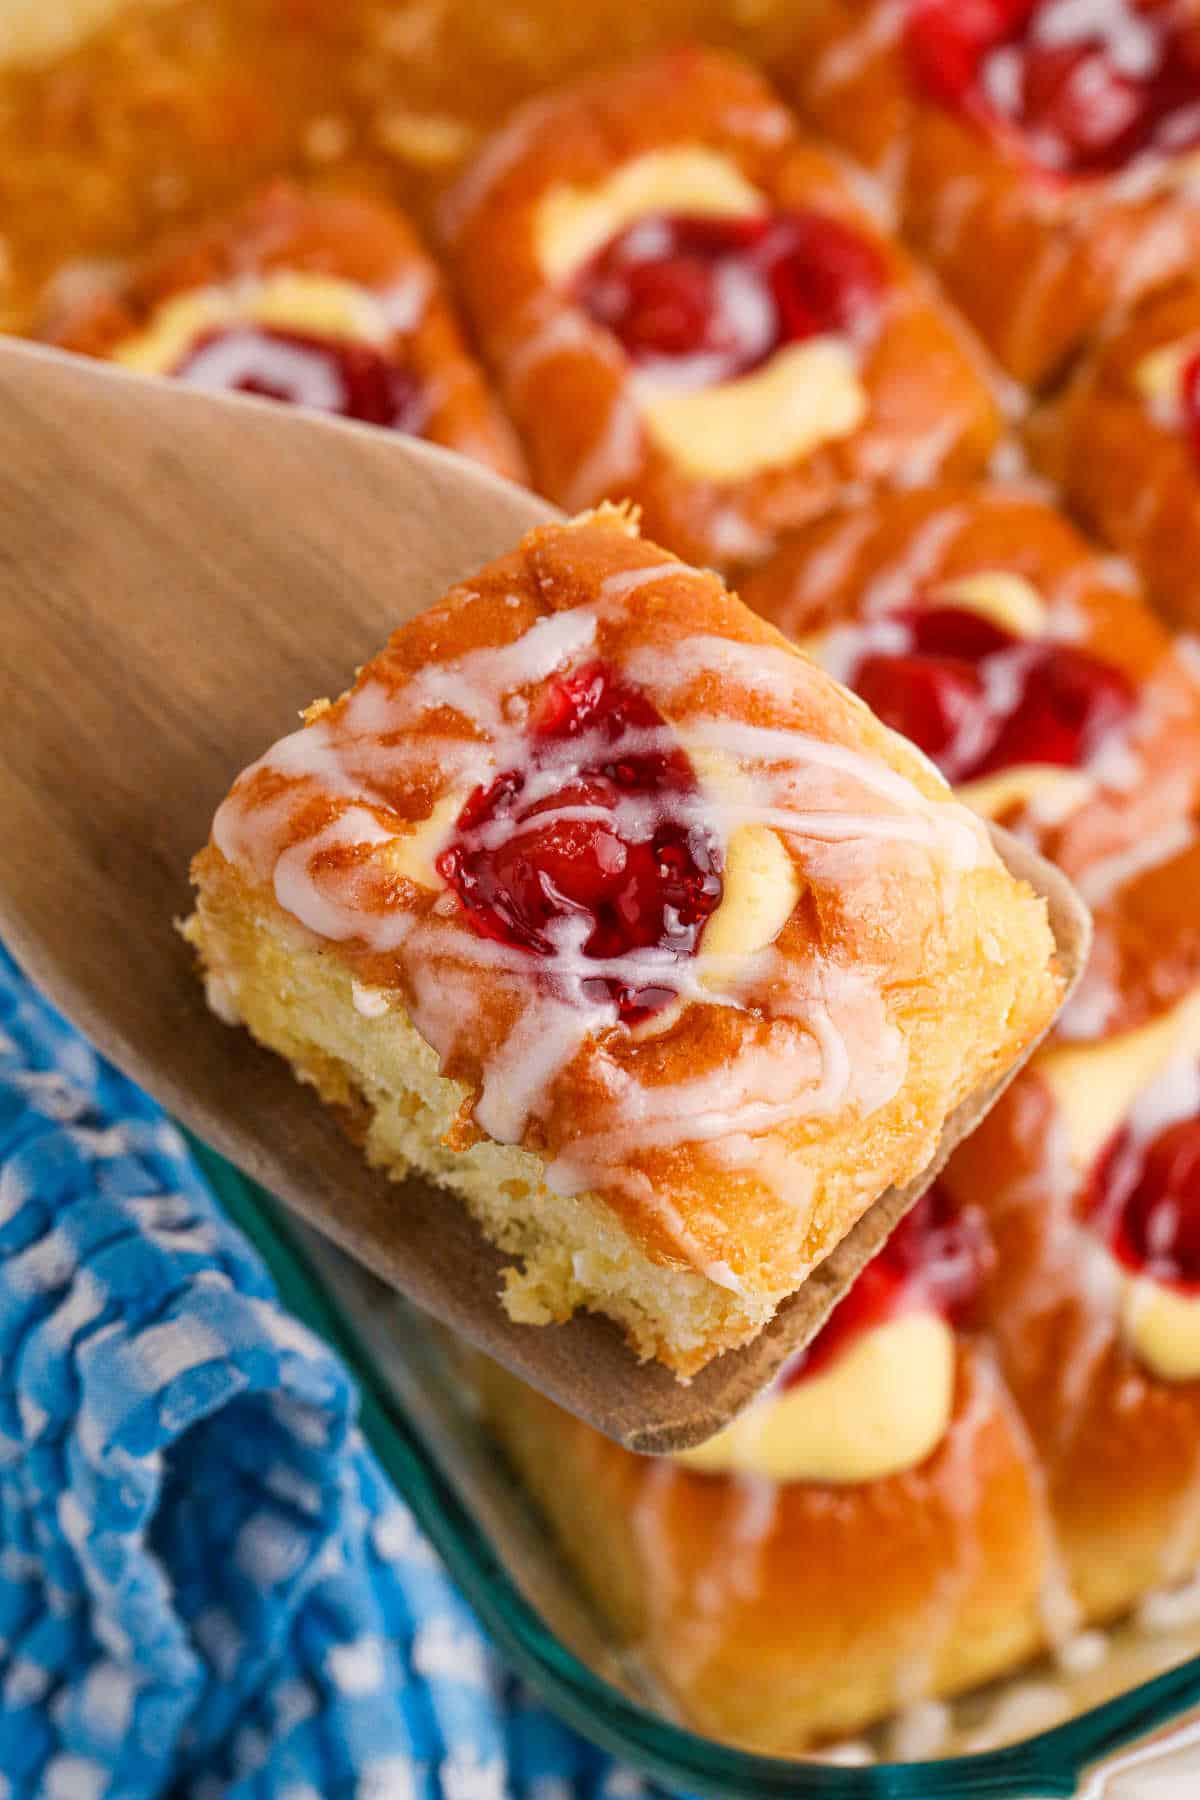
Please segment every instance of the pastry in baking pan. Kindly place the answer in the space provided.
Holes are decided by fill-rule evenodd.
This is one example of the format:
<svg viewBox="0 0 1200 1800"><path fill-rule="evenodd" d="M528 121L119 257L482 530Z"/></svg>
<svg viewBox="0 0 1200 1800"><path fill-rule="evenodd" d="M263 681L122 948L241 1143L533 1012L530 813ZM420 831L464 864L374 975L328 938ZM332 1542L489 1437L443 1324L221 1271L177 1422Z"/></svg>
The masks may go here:
<svg viewBox="0 0 1200 1800"><path fill-rule="evenodd" d="M909 1702L955 1694L1050 1648L1068 1656L1082 1627L1111 1620L1193 1570L1200 1556L1200 986L1147 1023L1086 1045L1051 1045L1025 1069L772 1390L700 1450L657 1463L625 1452L490 1365L478 1374L490 1423L588 1589L699 1729L768 1751L796 1751L876 1722Z"/></svg>
<svg viewBox="0 0 1200 1800"><path fill-rule="evenodd" d="M624 513L612 510L541 530L397 632L340 699L311 707L305 728L278 743L236 781L194 866L199 906L188 930L207 970L213 1002L286 1057L328 1102L348 1110L373 1161L398 1174L412 1166L458 1192L494 1239L521 1259L506 1298L514 1318L545 1323L584 1305L617 1318L637 1350L686 1374L755 1333L882 1192L926 1167L951 1109L1006 1065L1047 1025L1060 991L1044 904L1002 866L982 826L919 755L721 585L640 538Z"/></svg>
<svg viewBox="0 0 1200 1800"><path fill-rule="evenodd" d="M925 254L1002 362L1018 378L1036 384L1056 371L1110 310L1190 267L1200 250L1200 21L1188 0L985 0L817 0L798 11L797 44L789 60L789 85L804 109L885 183L906 232Z"/></svg>
<svg viewBox="0 0 1200 1800"><path fill-rule="evenodd" d="M1068 501L1096 532L1135 560L1153 600L1179 625L1200 628L1200 282L1186 278L1149 297L1102 337L1058 396L1030 420L1029 439L1036 458L1061 486Z"/></svg>
<svg viewBox="0 0 1200 1800"><path fill-rule="evenodd" d="M961 1322L991 1256L980 1213L950 1211L937 1188L924 1197L840 1303L816 1341L784 1370L772 1391L702 1449L676 1459L642 1459L612 1443L490 1364L478 1370L486 1416L582 1581L697 1729L768 1752L789 1753L848 1734L920 1699L951 1694L1012 1667L1039 1646L1046 1635L1043 1602L1052 1555L1030 1438L989 1356Z"/></svg>
<svg viewBox="0 0 1200 1800"><path fill-rule="evenodd" d="M202 388L269 396L378 426L409 432L473 457L516 479L525 467L515 440L461 334L439 271L402 214L380 200L346 192L307 192L281 179L258 191L237 213L181 237L45 321L44 335L65 348L104 357L144 373L169 374Z"/></svg>
<svg viewBox="0 0 1200 1800"><path fill-rule="evenodd" d="M1064 1032L1109 1031L1151 1014L1200 977L1191 909L1169 901L1163 882L1185 873L1200 801L1200 684L1193 663L1143 602L1129 566L1094 549L1033 484L993 483L885 495L812 524L743 584L743 597L930 755L967 803L1028 837L1070 875L1097 916L1096 940L1087 975L1059 1025Z"/></svg>
<svg viewBox="0 0 1200 1800"><path fill-rule="evenodd" d="M996 1111L954 1157L944 1178L953 1194L985 1210L996 1251L979 1310L997 1345L1001 1366L1036 1444L1059 1552L1063 1585L1083 1619L1110 1619L1148 1591L1181 1578L1200 1561L1200 989L1142 1025L1085 1045L1052 1045L1017 1080Z"/></svg>
<svg viewBox="0 0 1200 1800"><path fill-rule="evenodd" d="M983 467L1000 428L995 398L977 346L902 250L883 233L832 156L798 134L791 116L754 70L730 57L697 48L666 55L567 88L527 106L493 139L447 200L446 222L463 289L510 411L523 434L537 487L570 509L629 496L641 505L647 530L694 560L727 569L763 560L781 531L829 508L845 484L911 483Z"/></svg>

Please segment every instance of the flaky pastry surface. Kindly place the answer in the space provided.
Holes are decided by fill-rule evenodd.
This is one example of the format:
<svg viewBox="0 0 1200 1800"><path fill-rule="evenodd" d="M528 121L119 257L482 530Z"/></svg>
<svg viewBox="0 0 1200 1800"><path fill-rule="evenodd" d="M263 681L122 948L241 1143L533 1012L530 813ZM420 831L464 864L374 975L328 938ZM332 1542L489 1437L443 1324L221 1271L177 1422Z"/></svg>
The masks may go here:
<svg viewBox="0 0 1200 1800"><path fill-rule="evenodd" d="M1044 904L1005 871L978 824L919 756L709 576L672 560L613 513L533 532L517 550L402 627L341 698L239 778L194 869L200 897L194 941L236 1010L243 976L270 936L294 966L313 956L423 1041L446 1092L410 1129L404 1155L441 1175L457 1156L523 1155L510 1210L536 1213L547 1192L580 1198L665 1272L681 1272L730 1313L709 1342L675 1358L695 1366L723 1342L750 1336L881 1192L924 1168L951 1109L1012 1059L1048 1021L1059 992ZM753 940L755 911L721 926L722 953L636 963L673 992L672 1003L634 1026L572 985L610 968L566 952L540 957L480 935L428 858L428 831L447 834L470 793L527 754L529 723L562 671L596 657L639 686L700 773L698 825L723 843L730 895L739 831L766 832L791 902L765 943ZM371 1090L362 1068L377 1020L346 1014L335 1058L344 1089Z"/></svg>

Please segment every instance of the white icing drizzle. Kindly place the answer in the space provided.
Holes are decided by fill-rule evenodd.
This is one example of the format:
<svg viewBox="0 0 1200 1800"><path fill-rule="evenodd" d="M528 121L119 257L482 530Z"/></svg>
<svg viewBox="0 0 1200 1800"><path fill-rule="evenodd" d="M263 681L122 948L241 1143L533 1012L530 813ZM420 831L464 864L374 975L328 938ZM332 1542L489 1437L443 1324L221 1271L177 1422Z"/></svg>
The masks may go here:
<svg viewBox="0 0 1200 1800"><path fill-rule="evenodd" d="M517 340L504 359L505 380L510 392L521 390L542 363L559 354L577 351L597 356L625 375L627 364L625 356L612 334L595 325L580 308L557 305L540 323L532 325Z"/></svg>
<svg viewBox="0 0 1200 1800"><path fill-rule="evenodd" d="M720 1647L728 1628L731 1605L762 1592L764 1553L776 1530L781 1489L777 1483L753 1474L740 1473L721 1483L725 1517L722 1521L721 1555L710 1559L702 1571L684 1587L669 1579L649 1581L646 1598L655 1615L672 1620L672 1664L680 1690L686 1691ZM665 1457L652 1466L635 1505L632 1522L645 1566L657 1573L671 1566L674 1559L659 1552L665 1520L660 1514L660 1490L669 1499L680 1471ZM687 1630L677 1629L682 1620Z"/></svg>
<svg viewBox="0 0 1200 1800"><path fill-rule="evenodd" d="M837 592L848 577L860 550L873 534L875 527L869 512L862 510L847 510L839 516L836 530L829 530L821 549L805 559L800 580L794 590L800 600L809 600Z"/></svg>
<svg viewBox="0 0 1200 1800"><path fill-rule="evenodd" d="M325 352L265 336L252 321L236 323L190 355L182 377L188 385L207 392L229 392L251 378L288 395L295 403L326 412L340 411L344 401L342 381Z"/></svg>
<svg viewBox="0 0 1200 1800"><path fill-rule="evenodd" d="M842 31L817 60L810 74L810 90L815 98L848 85L864 73L869 64L895 41L904 18L906 0L890 0L890 4L882 4L864 9L858 28Z"/></svg>
<svg viewBox="0 0 1200 1800"><path fill-rule="evenodd" d="M409 335L417 330L432 299L435 282L433 272L428 267L412 266L377 295L379 310L383 320L391 332L400 335Z"/></svg>
<svg viewBox="0 0 1200 1800"><path fill-rule="evenodd" d="M590 449L578 462L562 486L562 503L569 511L580 511L611 495L620 493L623 487L640 470L645 448L645 438L640 412L632 386L622 386L611 395L605 427Z"/></svg>
<svg viewBox="0 0 1200 1800"><path fill-rule="evenodd" d="M724 503L713 507L707 522L707 536L713 554L724 563L760 563L774 547L774 539L770 533L755 526L735 497L731 496Z"/></svg>
<svg viewBox="0 0 1200 1800"><path fill-rule="evenodd" d="M1159 830L1124 849L1094 862L1076 877L1076 885L1086 904L1093 908L1107 904L1128 882L1188 849L1195 839L1196 831L1191 819L1179 819L1169 822Z"/></svg>
<svg viewBox="0 0 1200 1800"><path fill-rule="evenodd" d="M672 561L613 573L603 578L600 585L600 596L603 601L609 601L657 584L662 581L692 574L687 566L676 561Z"/></svg>
<svg viewBox="0 0 1200 1800"><path fill-rule="evenodd" d="M1103 1037L1116 1013L1120 998L1109 976L1094 957L1088 963L1075 989L1058 1017L1058 1031L1063 1038L1070 1041L1089 1041Z"/></svg>
<svg viewBox="0 0 1200 1800"><path fill-rule="evenodd" d="M730 104L723 109L721 116L723 129L732 135L752 138L761 144L770 146L785 143L794 135L794 123L790 114L781 106L756 103L752 105Z"/></svg>
<svg viewBox="0 0 1200 1800"><path fill-rule="evenodd" d="M862 592L861 603L864 615L889 612L909 602L916 591L933 577L941 565L947 549L963 528L967 520L966 509L955 502L931 514L908 539L902 554L879 570Z"/></svg>
<svg viewBox="0 0 1200 1800"><path fill-rule="evenodd" d="M458 239L475 213L488 201L495 187L535 145L544 125L553 120L561 106L556 96L550 95L526 103L504 128L490 135L473 161L444 199L440 211L440 224L445 235L452 243Z"/></svg>
<svg viewBox="0 0 1200 1800"><path fill-rule="evenodd" d="M976 1515L982 1495L979 1477L979 1437L992 1420L1004 1396L990 1363L982 1356L976 1357L968 1403L957 1412L943 1445L936 1486L951 1516L944 1543L955 1548L941 1564L925 1605L908 1624L909 1645L898 1669L895 1700L901 1714L892 1727L902 1739L919 1733L919 1721L933 1722L928 1697L948 1635L955 1629L962 1605L982 1564ZM910 1759L918 1753L910 1750L902 1753Z"/></svg>
<svg viewBox="0 0 1200 1800"><path fill-rule="evenodd" d="M531 763L525 692L595 651L598 611L578 607L543 616L514 641L420 669L391 691L379 676L368 676L338 711L281 740L242 777L214 820L213 839L223 855L271 887L281 908L318 938L402 956L412 1021L446 1066L473 1045L481 985L515 1000L514 1023L483 1062L474 1114L495 1141L516 1144L546 1107L555 1082L584 1046L616 1024L615 1003L590 998L604 979L667 990L682 1002L755 1010L761 1022L732 1061L689 1081L649 1086L611 1057L602 1063L612 1121L600 1135L573 1138L551 1159L546 1180L562 1193L621 1187L658 1221L681 1255L719 1285L737 1287L736 1276L698 1242L669 1197L638 1166L643 1155L688 1146L722 1169L744 1171L801 1213L811 1204L811 1180L789 1130L800 1121L853 1107L865 1117L896 1095L906 1072L906 1043L889 1018L877 976L767 949L745 956L676 958L668 949L645 949L605 960L586 957L582 932L562 923L545 958L476 934L447 893L430 910L370 902L380 852L412 830L388 806L387 781L420 770L438 776L445 794L467 793L505 768L525 772L525 799L551 798L590 753L586 733ZM731 685L788 700L814 679L807 660L785 650L696 636L666 652L630 651L623 668L670 716L672 699L681 702L685 722L628 733L608 754L684 746L712 753L735 773L728 793L708 786L685 804L674 795L670 815L727 841L741 824L768 825L795 847L812 879L862 879L888 844L894 856L921 855L944 884L990 854L982 828L964 808L927 797L877 757L782 726L749 726L726 713ZM673 562L608 577L599 612L653 581L690 573ZM618 804L620 830L631 842L652 836L662 816L651 796L630 796ZM299 811L319 797L328 808L319 829L290 842ZM476 736L415 732L441 710L455 714ZM356 984L353 1002L366 1017L378 1017L379 991ZM264 771L278 779L278 792L263 801L253 784ZM561 805L558 817L592 817L589 807Z"/></svg>

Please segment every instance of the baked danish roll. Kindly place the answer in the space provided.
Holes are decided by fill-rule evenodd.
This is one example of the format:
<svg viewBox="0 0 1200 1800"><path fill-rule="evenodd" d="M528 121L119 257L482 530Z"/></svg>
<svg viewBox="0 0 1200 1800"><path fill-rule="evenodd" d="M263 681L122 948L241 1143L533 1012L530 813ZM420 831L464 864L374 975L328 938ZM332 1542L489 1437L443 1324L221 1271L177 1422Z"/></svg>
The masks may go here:
<svg viewBox="0 0 1200 1800"><path fill-rule="evenodd" d="M814 523L743 584L743 596L929 755L970 805L1027 837L1064 869L1096 912L1097 929L1091 964L1059 1027L1064 1031L1111 1031L1154 1013L1200 976L1191 912L1169 886L1155 904L1167 868L1192 845L1200 802L1200 685L1193 665L1143 602L1128 567L1095 551L1032 484L957 485L888 496Z"/></svg>
<svg viewBox="0 0 1200 1800"><path fill-rule="evenodd" d="M955 1195L985 1211L997 1250L978 1313L994 1338L1005 1377L1029 1427L1044 1476L1065 1585L1081 1620L1111 1619L1151 1591L1191 1573L1200 1561L1200 987L1149 1021L1087 1045L1054 1045L1020 1076L993 1114L953 1158L944 1180ZM1197 887L1177 890L1177 905L1190 906Z"/></svg>
<svg viewBox="0 0 1200 1800"><path fill-rule="evenodd" d="M1036 384L1053 374L1111 310L1191 267L1200 251L1197 154L1200 149L1200 22L1192 0L1115 0L1081 5L1062 0L817 0L797 11L796 41L787 59L787 83L804 110L881 179L906 233L927 257L1005 367L1020 380Z"/></svg>
<svg viewBox="0 0 1200 1800"><path fill-rule="evenodd" d="M618 1319L637 1350L687 1374L755 1333L883 1190L926 1167L950 1109L1013 1059L1050 1020L1061 988L1043 902L1004 869L981 826L922 758L720 585L638 537L626 515L611 511L534 532L515 551L400 628L339 701L314 705L305 728L280 742L236 781L193 868L199 907L187 930L205 965L214 1004L284 1056L331 1104L352 1110L372 1161L398 1174L412 1166L459 1193L494 1240L523 1260L507 1286L513 1317L545 1323L586 1305Z"/></svg>
<svg viewBox="0 0 1200 1800"><path fill-rule="evenodd" d="M1069 503L1098 534L1133 558L1154 601L1180 626L1200 629L1200 281L1179 281L1146 300L1099 342L1060 395L1030 421L1029 439L1038 462L1061 486Z"/></svg>
<svg viewBox="0 0 1200 1800"><path fill-rule="evenodd" d="M951 1213L937 1189L926 1195L840 1303L816 1341L785 1369L771 1392L711 1443L680 1459L643 1459L614 1444L490 1364L478 1371L487 1417L588 1591L698 1730L766 1752L793 1753L854 1732L917 1700L954 1693L1012 1667L1040 1645L1051 1549L1029 1437L985 1350L959 1323L991 1258L979 1212Z"/></svg>
<svg viewBox="0 0 1200 1800"><path fill-rule="evenodd" d="M470 456L515 479L523 478L524 462L514 437L463 338L439 271L403 215L380 200L346 192L307 192L279 180L254 195L236 214L177 240L46 323L42 334L64 348L106 358L143 373L168 374L202 388L267 396L412 434Z"/></svg>
<svg viewBox="0 0 1200 1800"><path fill-rule="evenodd" d="M997 407L976 346L903 251L883 235L833 158L797 133L792 117L755 72L729 56L698 49L668 54L560 91L527 106L492 140L448 200L445 218L463 289L507 405L523 436L538 489L572 510L606 497L637 500L647 529L687 557L725 570L763 560L781 531L828 509L847 483L910 483L982 468L998 435Z"/></svg>

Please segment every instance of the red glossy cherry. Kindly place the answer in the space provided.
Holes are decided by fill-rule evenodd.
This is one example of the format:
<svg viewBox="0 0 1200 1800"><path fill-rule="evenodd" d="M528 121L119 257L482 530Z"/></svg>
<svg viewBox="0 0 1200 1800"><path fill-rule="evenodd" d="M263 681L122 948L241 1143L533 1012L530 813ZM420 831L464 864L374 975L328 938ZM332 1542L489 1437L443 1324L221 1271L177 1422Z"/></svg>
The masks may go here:
<svg viewBox="0 0 1200 1800"><path fill-rule="evenodd" d="M910 63L919 82L930 94L948 104L964 101L976 84L983 49L1003 42L1022 27L1032 9L1034 0L911 0L906 33Z"/></svg>
<svg viewBox="0 0 1200 1800"><path fill-rule="evenodd" d="M1105 735L1127 718L1135 703L1134 687L1120 670L1073 646L1048 640L1025 643L974 610L936 605L901 609L888 616L907 631L910 646L901 652L868 651L851 673L850 684L882 720L911 739L934 760L950 781L961 782L1028 762L1078 768L1093 753Z"/></svg>
<svg viewBox="0 0 1200 1800"><path fill-rule="evenodd" d="M886 277L879 251L862 236L833 218L810 211L776 214L764 236L761 253L778 311L781 342L800 341L810 336L831 333L852 334L874 315Z"/></svg>
<svg viewBox="0 0 1200 1800"><path fill-rule="evenodd" d="M612 960L640 949L659 948L681 957L695 953L704 924L721 901L721 854L715 838L694 819L697 778L678 744L654 742L667 732L666 723L645 695L603 663L592 663L553 684L530 736L527 761L471 795L457 823L455 838L437 864L480 934L549 958L561 947L560 933L574 922L584 957ZM582 984L586 997L614 999L621 1018L631 1024L668 1000L668 989L601 976ZM645 803L621 817L623 801Z"/></svg>
<svg viewBox="0 0 1200 1800"><path fill-rule="evenodd" d="M421 392L414 378L371 344L338 340L251 323L244 323L207 332L196 341L171 373L188 384L212 391L241 392L306 406L369 424L414 433L421 429L423 409Z"/></svg>
<svg viewBox="0 0 1200 1800"><path fill-rule="evenodd" d="M1021 123L1028 137L1044 144L1047 157L1074 171L1103 166L1136 131L1147 109L1147 96L1142 84L1121 74L1101 46L1067 45L1028 50L1025 58Z"/></svg>
<svg viewBox="0 0 1200 1800"><path fill-rule="evenodd" d="M967 660L973 663L1013 647L1019 640L987 616L973 609L934 604L927 606L900 610L894 616L908 626L915 650L926 655Z"/></svg>
<svg viewBox="0 0 1200 1800"><path fill-rule="evenodd" d="M929 1308L953 1324L965 1318L992 1266L995 1252L982 1215L975 1207L958 1208L939 1181L919 1201L841 1299L814 1340L787 1368L781 1384L787 1387L827 1367L863 1333L906 1311Z"/></svg>
<svg viewBox="0 0 1200 1800"><path fill-rule="evenodd" d="M984 710L984 681L971 662L949 656L906 655L868 655L859 665L853 679L854 689L883 722L917 744L952 779L963 779L968 771L960 766L959 747L969 733L971 724Z"/></svg>
<svg viewBox="0 0 1200 1800"><path fill-rule="evenodd" d="M994 130L1015 135L1031 164L1052 175L1083 176L1115 171L1141 152L1176 154L1200 142L1200 58L1195 32L1169 4L1152 7L1135 0L1112 0L1089 7L1076 0L913 0L907 23L907 47L915 80L933 97Z"/></svg>
<svg viewBox="0 0 1200 1800"><path fill-rule="evenodd" d="M1098 1161L1084 1204L1103 1236L1123 1264L1186 1291L1200 1289L1200 1119L1186 1118L1166 1126L1146 1144L1135 1144L1127 1131L1118 1132Z"/></svg>
<svg viewBox="0 0 1200 1800"><path fill-rule="evenodd" d="M1044 643L1032 647L1024 666L1020 700L1003 722L989 750L981 757L975 773L983 775L1026 762L1078 768L1106 735L1127 717L1136 701L1132 685L1123 672L1082 650L1063 644Z"/></svg>
<svg viewBox="0 0 1200 1800"><path fill-rule="evenodd" d="M731 378L756 367L784 344L827 332L854 332L874 313L885 278L883 262L873 245L836 219L814 212L788 212L745 218L655 214L635 221L603 247L576 277L573 290L580 305L617 337L631 358L640 363L675 363L672 380L699 385Z"/></svg>

